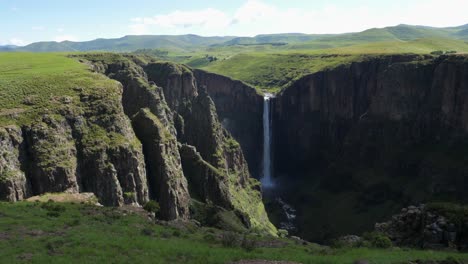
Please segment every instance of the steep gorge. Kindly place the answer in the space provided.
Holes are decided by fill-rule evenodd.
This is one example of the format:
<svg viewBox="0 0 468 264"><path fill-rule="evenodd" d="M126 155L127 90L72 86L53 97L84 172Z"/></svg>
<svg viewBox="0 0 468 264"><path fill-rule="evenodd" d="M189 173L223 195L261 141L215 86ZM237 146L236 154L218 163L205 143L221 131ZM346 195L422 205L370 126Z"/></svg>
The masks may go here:
<svg viewBox="0 0 468 264"><path fill-rule="evenodd" d="M431 201L451 201L466 202L468 185L467 179L468 119L468 58L462 55L454 56L389 55L364 57L358 61L302 77L272 99L274 176L280 187L275 191L297 210L298 234L314 241L325 241L339 235L361 232L372 229L375 222L384 220L407 205ZM255 89L226 78L198 71L198 75L204 75L205 83L216 104L219 114L238 124L245 123L250 131L259 131L251 123L260 124L261 95L255 95L253 100L248 94L253 94ZM247 156L251 155L249 148L262 149L262 143L257 132L239 133L239 129L225 126L242 145ZM274 222L278 225L274 205L271 212ZM253 147L245 142L256 142ZM253 159L256 165L262 161Z"/></svg>
<svg viewBox="0 0 468 264"><path fill-rule="evenodd" d="M117 81L111 88L89 91L77 87L78 102L66 97L58 98L63 106L57 112L44 114L32 123L20 126L13 125L0 128L0 199L14 201L47 192L94 192L104 205L143 204L151 198L160 202L162 219L187 219L205 212L198 220L210 224L226 217L233 217L244 228L258 229L271 233L276 233L265 211L259 183L251 175L260 179L263 153L263 97L254 88L230 78L172 63L162 62L139 56L108 54L87 54L76 57L97 72ZM427 201L467 201L468 143L468 58L464 56L444 56L390 55L368 57L352 63L302 77L271 100L273 175L277 188L274 192L297 210L297 233L310 240L325 241L338 235L356 233L372 229L374 223L384 220L404 206ZM271 201L266 200L274 223L281 222Z"/></svg>

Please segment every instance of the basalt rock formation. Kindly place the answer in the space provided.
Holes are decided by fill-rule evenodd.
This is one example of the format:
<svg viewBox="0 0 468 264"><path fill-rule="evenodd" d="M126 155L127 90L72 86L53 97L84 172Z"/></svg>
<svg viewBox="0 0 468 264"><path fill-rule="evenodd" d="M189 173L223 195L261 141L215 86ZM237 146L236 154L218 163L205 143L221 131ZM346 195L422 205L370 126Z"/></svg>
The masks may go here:
<svg viewBox="0 0 468 264"><path fill-rule="evenodd" d="M197 80L200 85L206 86L208 93L215 103L218 116L223 125L241 145L250 169L251 174L258 178L261 174L261 168L263 141L262 122L263 116L263 97L252 87L238 80L233 80L228 77L200 70L194 70L194 74Z"/></svg>
<svg viewBox="0 0 468 264"><path fill-rule="evenodd" d="M302 230L308 238L322 240L337 233L345 234L370 229L373 222L366 219L382 220L409 203L418 203L433 199L448 199L468 202L466 178L468 150L468 56L444 56L436 57L412 55L394 55L369 58L333 69L305 76L280 93L273 102L275 169L278 176L287 175L290 181L297 181L302 188L308 187L308 191L299 191L289 197L293 205L302 204L297 217L302 220ZM310 231L312 216L319 213L326 216L321 220L315 220L317 229ZM328 229L328 234L320 233L319 228ZM347 217L347 225L338 219ZM331 202L320 201L320 197Z"/></svg>
<svg viewBox="0 0 468 264"><path fill-rule="evenodd" d="M467 219L468 215L465 207L442 204L428 204L430 205L411 206L402 209L400 213L392 216L391 220L381 223L377 223L375 226L376 231L380 232L388 236L397 246L405 246L436 249L448 247L465 250L468 246Z"/></svg>
<svg viewBox="0 0 468 264"><path fill-rule="evenodd" d="M324 241L340 235L370 230L376 221L382 221L405 205L423 202L433 199L449 199L466 202L468 183L465 176L468 169L466 163L468 142L467 125L468 60L466 56L450 56L391 55L364 57L355 62L302 77L272 99L273 139L272 145L276 179L284 189L276 192L296 209L298 214L298 233L307 238L318 241ZM261 164L262 132L262 98L252 87L219 75L196 70L195 75L200 82L207 86L207 90L214 102L223 124L240 143L250 164ZM260 165L255 173L259 174Z"/></svg>
<svg viewBox="0 0 468 264"><path fill-rule="evenodd" d="M2 157L1 170L0 193L2 198L13 201L48 192L94 192L102 203L106 205L121 205L125 203L145 203L148 199L145 168L140 144L136 139L128 119L122 111L121 101L121 86L116 83L110 91L105 89L91 94L86 91L80 91L80 102L71 103L68 98L62 98L64 102L63 106L58 113L44 113L40 119L21 127L10 127L2 128L1 151L7 154ZM128 198L123 198L126 192Z"/></svg>
<svg viewBox="0 0 468 264"><path fill-rule="evenodd" d="M93 192L103 205L143 204L152 199L158 201L161 208L159 215L164 220L189 219L194 215L189 208L194 200L199 205L217 209L222 215L237 218L233 222L267 233L276 234L276 229L269 221L263 205L258 182L250 177L249 169L240 146L218 120L215 106L204 86L199 84L191 69L177 64L156 62L149 58L129 55L125 56L114 54L85 54L74 57L95 71L117 81L106 89L84 90L78 87L79 103L69 98L63 98L63 107L54 112L46 112L40 119L19 127L11 126L0 129L0 199L15 201L50 192Z"/></svg>

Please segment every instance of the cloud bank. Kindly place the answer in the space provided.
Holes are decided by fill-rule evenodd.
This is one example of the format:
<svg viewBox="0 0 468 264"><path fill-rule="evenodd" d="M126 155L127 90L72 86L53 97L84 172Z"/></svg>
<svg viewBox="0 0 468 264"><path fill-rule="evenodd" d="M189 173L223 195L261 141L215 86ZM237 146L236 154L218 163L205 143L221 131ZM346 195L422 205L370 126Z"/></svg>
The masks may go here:
<svg viewBox="0 0 468 264"><path fill-rule="evenodd" d="M263 33L278 33L291 32L314 33L338 33L362 31L369 28L391 26L402 23L409 24L442 27L460 25L467 23L466 12L468 8L468 0L431 0L423 1L419 0L409 1L405 6L389 3L382 13L382 8L374 5L357 5L353 7L346 7L330 4L317 9L282 8L261 0L248 0L231 14L212 8L196 10L179 10L165 14L158 14L153 17L143 17L133 18L129 27L133 34L184 34L191 33L203 35L238 35L251 36Z"/></svg>

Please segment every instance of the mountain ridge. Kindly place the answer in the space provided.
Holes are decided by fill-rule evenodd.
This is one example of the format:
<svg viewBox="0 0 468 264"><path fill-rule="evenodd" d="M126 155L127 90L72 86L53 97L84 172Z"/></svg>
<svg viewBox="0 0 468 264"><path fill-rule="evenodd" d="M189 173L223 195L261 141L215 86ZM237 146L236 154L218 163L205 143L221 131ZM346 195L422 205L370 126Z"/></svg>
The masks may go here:
<svg viewBox="0 0 468 264"><path fill-rule="evenodd" d="M259 34L253 37L237 36L200 36L195 34L173 35L127 35L120 38L100 38L92 40L79 42L73 41L64 41L60 42L52 41L44 41L36 42L23 46L0 46L0 51L56 52L97 51L129 52L141 49L167 49L175 51L189 51L204 48L243 45L281 44L282 45L315 42L320 43L337 42L341 45L358 44L372 42L398 40L407 41L422 38L444 38L451 39L468 40L468 24L452 27L432 27L420 25L415 25L399 24L399 25L380 28L372 28L359 32L353 32L337 34L317 34L295 33Z"/></svg>

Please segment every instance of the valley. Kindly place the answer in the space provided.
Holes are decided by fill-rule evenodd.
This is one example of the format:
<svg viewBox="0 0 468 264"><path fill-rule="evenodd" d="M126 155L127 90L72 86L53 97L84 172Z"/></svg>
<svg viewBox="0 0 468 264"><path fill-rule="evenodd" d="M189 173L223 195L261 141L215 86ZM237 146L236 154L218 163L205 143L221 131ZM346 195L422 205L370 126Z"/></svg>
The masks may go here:
<svg viewBox="0 0 468 264"><path fill-rule="evenodd" d="M468 140L468 57L467 26L445 28L400 25L354 33L324 35L302 34L276 34L251 37L202 37L194 35L131 36L82 42L40 42L21 47L7 46L0 53L0 200L0 235L1 258L22 262L45 262L51 257L60 262L87 262L90 256L103 261L126 262L136 258L137 262L174 263L226 263L254 259L295 261L299 263L352 263L361 259L374 263L424 263L428 260L457 264L467 260L468 238L467 180ZM74 199L81 194L94 197L91 202Z"/></svg>

